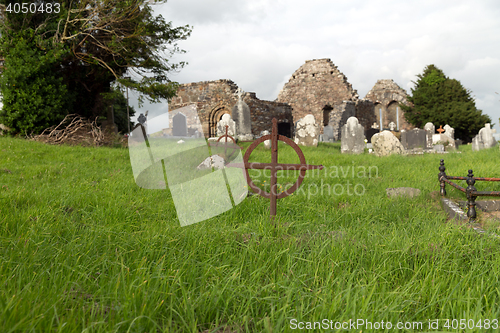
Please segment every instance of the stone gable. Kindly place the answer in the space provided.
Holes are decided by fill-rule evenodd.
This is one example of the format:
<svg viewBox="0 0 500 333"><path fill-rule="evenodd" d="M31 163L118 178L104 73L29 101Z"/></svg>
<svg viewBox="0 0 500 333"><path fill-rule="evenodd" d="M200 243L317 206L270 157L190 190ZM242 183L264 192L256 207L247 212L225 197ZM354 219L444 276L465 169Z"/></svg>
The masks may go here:
<svg viewBox="0 0 500 333"><path fill-rule="evenodd" d="M342 105L346 101L355 101L359 98L356 90L354 90L344 74L340 72L330 59L315 59L313 60L308 60L297 70L292 75L289 81L284 86L277 98L278 102L289 104L292 108L293 119L296 121L304 117L308 114L312 114L319 125L322 134L324 124L330 118L342 118L342 115L332 116L328 116L328 113Z"/></svg>
<svg viewBox="0 0 500 333"><path fill-rule="evenodd" d="M388 128L390 122L398 123L399 118L399 129L405 129L407 130L413 128L406 120L404 117L404 113L398 105L403 104L408 105L407 96L408 96L405 90L398 85L391 79L383 79L377 81L373 88L368 92L365 98L371 100L374 104L374 111L377 124L380 124L380 113L382 113L382 124L383 128Z"/></svg>

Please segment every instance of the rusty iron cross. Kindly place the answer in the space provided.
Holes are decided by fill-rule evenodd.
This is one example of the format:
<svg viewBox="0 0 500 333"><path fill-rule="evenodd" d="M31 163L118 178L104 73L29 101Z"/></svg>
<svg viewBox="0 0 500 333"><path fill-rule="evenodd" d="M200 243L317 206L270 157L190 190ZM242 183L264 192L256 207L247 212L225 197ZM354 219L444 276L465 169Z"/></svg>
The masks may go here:
<svg viewBox="0 0 500 333"><path fill-rule="evenodd" d="M232 136L228 134L228 125L226 125L225 128L225 134L219 137L218 141L217 139L217 144L224 138L225 138L224 145L224 151L225 159L229 160L228 159L233 156L236 151L239 150L238 146L236 145L236 141ZM233 151L228 155L227 153L228 145L228 138L232 140L233 141L233 145L232 143L231 147Z"/></svg>
<svg viewBox="0 0 500 333"><path fill-rule="evenodd" d="M272 220L276 215L277 200L289 196L298 189L304 179L306 170L317 169L323 169L323 165L307 165L302 151L295 142L284 136L278 134L277 123L277 119L273 117L272 124L272 133L261 137L253 142L247 149L243 158L244 163L229 163L226 167L237 167L244 168L247 182L250 188L255 192L265 198L270 199L270 216ZM277 192L277 170L299 170L300 172L298 179L294 185L287 190L279 194ZM249 163L249 158L254 149L265 140L271 140L271 147L272 163ZM263 191L254 184L249 175L249 169L267 169L271 171L270 182L271 187L269 192ZM300 160L300 164L282 164L278 163L278 141L282 141L292 147L298 155Z"/></svg>
<svg viewBox="0 0 500 333"><path fill-rule="evenodd" d="M442 129L442 125L441 124L439 129L437 129L437 132L441 133L440 134L446 130Z"/></svg>

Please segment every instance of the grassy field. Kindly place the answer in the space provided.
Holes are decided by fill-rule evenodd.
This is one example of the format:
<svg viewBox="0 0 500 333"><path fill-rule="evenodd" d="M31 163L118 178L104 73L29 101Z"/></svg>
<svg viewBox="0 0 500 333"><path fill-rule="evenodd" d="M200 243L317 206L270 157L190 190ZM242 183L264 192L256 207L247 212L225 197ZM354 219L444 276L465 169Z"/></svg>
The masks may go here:
<svg viewBox="0 0 500 333"><path fill-rule="evenodd" d="M290 197L278 201L276 226L269 222L269 201L256 195L247 198L235 208L208 220L185 227L180 227L169 190L143 190L135 184L127 149L56 146L2 137L0 145L0 332L288 332L311 327L311 331L337 332L342 324L355 332L440 332L500 331L500 240L479 234L468 228L447 222L437 194L439 160L444 157L448 175L465 176L470 167L478 177L499 177L500 154L498 148L472 153L469 146L461 146L461 154L376 157L366 154L356 156L341 154L339 144L322 144L317 148L302 148L308 163L325 165L324 171L309 172L300 190ZM422 192L419 197L390 199L386 195L386 187L418 187ZM288 147L280 146L280 162L294 163L299 161ZM269 151L260 146L252 155L251 161L270 161ZM478 182L479 190L500 190L500 183ZM278 182L284 187L295 181L295 173L281 176ZM267 177L253 173L256 183L265 188ZM463 199L464 195L448 186L449 197Z"/></svg>

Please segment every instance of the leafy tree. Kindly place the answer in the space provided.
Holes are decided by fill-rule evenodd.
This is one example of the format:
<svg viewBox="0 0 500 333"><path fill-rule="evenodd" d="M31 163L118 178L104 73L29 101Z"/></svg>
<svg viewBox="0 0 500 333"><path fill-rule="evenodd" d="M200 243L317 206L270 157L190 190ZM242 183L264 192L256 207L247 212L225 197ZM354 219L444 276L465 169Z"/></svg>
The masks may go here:
<svg viewBox="0 0 500 333"><path fill-rule="evenodd" d="M189 26L174 27L160 16L154 16L149 0L63 0L57 2L34 0L37 10L22 14L13 12L16 2L21 9L22 0L0 0L0 55L2 75L0 87L4 96L4 106L0 116L0 121L20 133L39 131L41 127L55 124L64 114L75 113L90 118L106 115L107 109L106 94L112 94L112 85L119 82L122 90L126 87L138 91L140 103L146 99L153 102L169 99L175 95L178 84L170 80L167 75L184 67L184 63L172 63L168 60L173 54L182 52L175 42L187 38L191 31ZM28 70L29 74L25 84L15 87L11 81L21 78ZM163 4L167 0L155 1ZM53 115L48 115L51 108Z"/></svg>
<svg viewBox="0 0 500 333"><path fill-rule="evenodd" d="M437 125L443 125L448 124L455 129L455 137L470 142L473 136L483 127L485 123L491 123L490 116L482 114L482 111L476 108L474 99L471 95L471 91L464 88L458 80L446 77L442 70L433 65L428 65L424 70L422 74L417 75L418 79L415 83L415 88L412 88L412 96L407 97L411 105L400 105L405 112L405 117L408 122L415 126L422 128L427 122L431 122Z"/></svg>
<svg viewBox="0 0 500 333"><path fill-rule="evenodd" d="M57 66L57 60L59 53L57 49L52 49L47 52L36 47L32 39L33 31L16 34L17 43L6 45L4 41L4 49L8 50L5 58L8 68L4 70L0 79L0 88L3 94L3 109L0 113L0 122L23 135L29 134L33 131L39 132L55 123L60 122L67 113L68 107L69 93L66 87L62 82L63 78L54 70Z"/></svg>

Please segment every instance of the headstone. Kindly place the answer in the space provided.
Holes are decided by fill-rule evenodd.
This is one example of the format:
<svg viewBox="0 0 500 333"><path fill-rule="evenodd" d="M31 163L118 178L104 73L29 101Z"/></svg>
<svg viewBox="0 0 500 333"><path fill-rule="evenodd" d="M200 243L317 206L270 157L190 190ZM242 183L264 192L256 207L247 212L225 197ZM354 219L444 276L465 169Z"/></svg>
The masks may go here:
<svg viewBox="0 0 500 333"><path fill-rule="evenodd" d="M424 125L424 129L426 132L426 148L429 149L433 149L433 136L435 132L435 126L430 122L429 122Z"/></svg>
<svg viewBox="0 0 500 333"><path fill-rule="evenodd" d="M360 125L358 119L355 117L350 117L342 128L341 131L341 153L350 153L359 154L364 152L365 145L364 126Z"/></svg>
<svg viewBox="0 0 500 333"><path fill-rule="evenodd" d="M458 149L460 145L464 144L463 143L463 141L459 139L456 139L455 142L456 149Z"/></svg>
<svg viewBox="0 0 500 333"><path fill-rule="evenodd" d="M202 162L198 165L197 170L203 170L211 168L218 169L223 169L225 164L225 159L218 155L214 155L208 157Z"/></svg>
<svg viewBox="0 0 500 333"><path fill-rule="evenodd" d="M444 146L446 150L452 149L450 150L452 150L456 149L456 145L455 140L448 136L449 135L441 134L434 134L433 137L433 145L438 145L440 144Z"/></svg>
<svg viewBox="0 0 500 333"><path fill-rule="evenodd" d="M137 119L140 124L143 125L144 125L147 120L148 119L144 116L145 115L141 113Z"/></svg>
<svg viewBox="0 0 500 333"><path fill-rule="evenodd" d="M266 149L270 149L271 147L271 140L265 140L264 142L264 146ZM268 135L271 133L267 130L265 130L261 132L261 137L267 135Z"/></svg>
<svg viewBox="0 0 500 333"><path fill-rule="evenodd" d="M334 131L332 126L328 125L326 126L324 126L323 133L323 141L326 142L334 142Z"/></svg>
<svg viewBox="0 0 500 333"><path fill-rule="evenodd" d="M491 126L488 122L483 129L481 129L477 135L473 138L472 143L472 149L473 151L477 151L485 148L489 148L493 147L497 145L497 142L493 136L493 132L492 131Z"/></svg>
<svg viewBox="0 0 500 333"><path fill-rule="evenodd" d="M443 133L453 139L455 139L454 136L454 128L453 128L447 124L444 127L445 132Z"/></svg>
<svg viewBox="0 0 500 333"><path fill-rule="evenodd" d="M172 121L173 126L172 131L172 135L174 136L178 136L183 137L187 136L187 120L185 115L180 112L173 116Z"/></svg>
<svg viewBox="0 0 500 333"><path fill-rule="evenodd" d="M435 125L434 127L433 123L429 122L424 125L424 130L429 131L433 134L435 133Z"/></svg>
<svg viewBox="0 0 500 333"><path fill-rule="evenodd" d="M405 131L401 133L401 142L405 149L410 150L408 149L421 148L426 148L427 144L427 138L426 131L422 129L416 128L409 131Z"/></svg>
<svg viewBox="0 0 500 333"><path fill-rule="evenodd" d="M389 130L391 131L395 131L396 129L396 124L394 122L390 122L389 125Z"/></svg>
<svg viewBox="0 0 500 333"><path fill-rule="evenodd" d="M295 143L299 145L308 146L317 146L318 142L319 130L318 125L316 124L314 116L312 114L308 114L302 119L297 122L295 132Z"/></svg>
<svg viewBox="0 0 500 333"><path fill-rule="evenodd" d="M408 187L399 187L397 188L386 188L386 192L387 196L391 198L404 197L412 198L420 195L421 192L420 189Z"/></svg>
<svg viewBox="0 0 500 333"><path fill-rule="evenodd" d="M218 121L217 128L217 136L219 137L226 134L226 126L228 126L228 135L234 137L236 133L235 128L235 122L230 118L232 117L228 114L224 114L219 122Z"/></svg>
<svg viewBox="0 0 500 333"><path fill-rule="evenodd" d="M435 144L433 148L435 152L441 153L445 151L444 145L442 144Z"/></svg>
<svg viewBox="0 0 500 333"><path fill-rule="evenodd" d="M248 141L254 139L251 130L251 118L250 109L247 104L243 101L242 97L244 93L239 87L235 94L238 96L238 101L232 110L232 118L235 123L235 131L237 134L237 138L242 141Z"/></svg>
<svg viewBox="0 0 500 333"><path fill-rule="evenodd" d="M407 153L403 146L393 133L389 131L385 130L381 132L374 135L373 136L371 141L373 146L374 151L377 156L385 156L393 154L397 154L406 155Z"/></svg>

